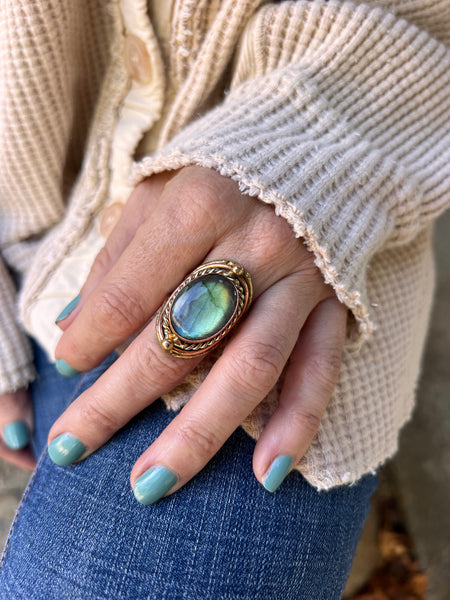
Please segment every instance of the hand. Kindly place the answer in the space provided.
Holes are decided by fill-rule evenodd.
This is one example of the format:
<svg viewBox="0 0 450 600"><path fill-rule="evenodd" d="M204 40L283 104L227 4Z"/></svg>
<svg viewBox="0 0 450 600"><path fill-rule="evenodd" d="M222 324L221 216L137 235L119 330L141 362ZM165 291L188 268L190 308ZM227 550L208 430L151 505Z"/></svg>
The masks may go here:
<svg viewBox="0 0 450 600"><path fill-rule="evenodd" d="M0 458L27 470L33 470L36 464L35 458L28 446L30 434L33 428L33 416L31 404L27 391L23 389L17 391L0 395L0 430L2 434L0 441Z"/></svg>
<svg viewBox="0 0 450 600"><path fill-rule="evenodd" d="M96 450L143 408L178 385L201 359L180 360L164 352L157 341L154 318L148 323L164 300L192 269L206 261L225 258L241 263L252 275L255 301L198 391L153 444L140 456L130 475L136 498L148 505L169 491L174 492L195 475L269 392L288 363L279 404L262 433L254 452L254 475L272 491L306 451L316 432L338 377L346 323L346 308L336 300L333 290L325 284L311 254L284 219L275 215L273 208L239 192L237 184L211 170L190 166L174 174L157 175L141 183L131 195L121 218L95 262L81 294L81 300L69 316L59 324L65 331L56 349L56 357L81 372L93 368L126 339L140 332L119 359L65 411L49 432L50 456L60 464L68 464Z"/></svg>

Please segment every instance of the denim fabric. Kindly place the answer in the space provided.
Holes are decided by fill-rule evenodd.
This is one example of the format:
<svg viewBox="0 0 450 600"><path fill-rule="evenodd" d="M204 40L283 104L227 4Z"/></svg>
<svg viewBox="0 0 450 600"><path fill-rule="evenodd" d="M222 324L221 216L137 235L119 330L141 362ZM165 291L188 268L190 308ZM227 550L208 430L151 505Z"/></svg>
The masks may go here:
<svg viewBox="0 0 450 600"><path fill-rule="evenodd" d="M253 441L239 428L202 472L178 492L150 507L137 504L130 487L129 474L135 461L174 416L159 401L143 412L101 449L81 463L68 467L57 467L44 451L17 513L1 562L0 577L0 600L75 600L169 599L210 600L333 600L341 597L356 545L369 508L369 499L376 485L376 476L366 476L356 484L318 493L296 472L290 475L275 494L268 493L252 475ZM113 358L91 373L66 381L39 356L38 361L41 377L33 387L37 423L35 441L36 450L43 447L50 424L73 398L92 382Z"/></svg>

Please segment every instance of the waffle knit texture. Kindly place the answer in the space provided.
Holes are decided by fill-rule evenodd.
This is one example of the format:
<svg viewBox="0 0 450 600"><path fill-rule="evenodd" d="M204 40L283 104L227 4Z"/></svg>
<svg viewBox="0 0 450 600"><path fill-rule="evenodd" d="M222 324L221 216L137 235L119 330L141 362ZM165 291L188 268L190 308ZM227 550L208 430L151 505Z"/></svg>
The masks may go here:
<svg viewBox="0 0 450 600"><path fill-rule="evenodd" d="M318 433L298 469L319 489L352 482L375 468L396 450L399 427L410 417L432 296L433 268L430 241L433 221L450 203L450 4L445 0L379 0L348 2L319 0L269 3L259 0L173 1L169 40L160 51L145 2L138 0L73 2L9 0L0 13L0 100L2 161L0 165L1 255L0 392L19 388L32 378L30 352L15 315L16 298L7 268L23 277L20 319L32 335L37 306L64 270L64 263L87 236L114 190L110 185L116 176L114 153L130 94L140 92L126 71L123 59L127 29L146 40L153 69L151 100L141 106L128 135L127 186L155 173L194 164L212 168L237 181L242 191L273 206L311 250L324 277L353 315L339 380ZM202 382L212 362L210 357L178 388L165 398L172 409L183 405ZM278 389L274 389L243 425L256 438L276 406ZM39 314L39 319L54 320L54 315Z"/></svg>

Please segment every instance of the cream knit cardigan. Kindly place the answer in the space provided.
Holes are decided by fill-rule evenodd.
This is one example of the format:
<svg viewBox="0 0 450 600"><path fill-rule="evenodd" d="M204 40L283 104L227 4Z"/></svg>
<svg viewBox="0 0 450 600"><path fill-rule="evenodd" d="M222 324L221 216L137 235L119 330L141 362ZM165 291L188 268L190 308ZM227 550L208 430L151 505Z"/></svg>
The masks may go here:
<svg viewBox="0 0 450 600"><path fill-rule="evenodd" d="M33 377L31 354L22 326L51 352L60 333L52 323L58 311L77 293L99 248L104 242L97 228L105 208L125 199L134 184L153 173L195 164L212 168L238 181L242 191L274 206L314 253L318 267L354 316L344 353L340 377L320 430L298 468L317 489L354 481L381 463L396 450L398 430L410 415L432 295L433 269L430 241L432 222L450 203L450 2L446 0L300 1L269 3L258 0L174 0L171 7L169 39L161 46L144 0L5 0L0 10L0 248L0 392L24 387ZM207 362L166 399L171 407L181 406L200 383L208 367ZM251 435L257 436L277 401L276 389L243 425ZM11 272L21 284L20 320L16 318L16 293Z"/></svg>

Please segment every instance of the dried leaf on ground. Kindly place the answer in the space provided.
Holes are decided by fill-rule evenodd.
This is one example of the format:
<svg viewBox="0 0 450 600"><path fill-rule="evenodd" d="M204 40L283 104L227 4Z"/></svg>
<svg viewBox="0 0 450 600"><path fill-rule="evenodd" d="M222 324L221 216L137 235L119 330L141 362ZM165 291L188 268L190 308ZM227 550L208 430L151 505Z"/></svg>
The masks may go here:
<svg viewBox="0 0 450 600"><path fill-rule="evenodd" d="M379 510L380 525L378 535L378 543L380 555L380 565L374 572L362 591L348 600L426 600L425 596L427 584L427 577L422 571L415 555L412 541L405 527L403 515L393 498L380 503Z"/></svg>

